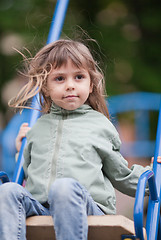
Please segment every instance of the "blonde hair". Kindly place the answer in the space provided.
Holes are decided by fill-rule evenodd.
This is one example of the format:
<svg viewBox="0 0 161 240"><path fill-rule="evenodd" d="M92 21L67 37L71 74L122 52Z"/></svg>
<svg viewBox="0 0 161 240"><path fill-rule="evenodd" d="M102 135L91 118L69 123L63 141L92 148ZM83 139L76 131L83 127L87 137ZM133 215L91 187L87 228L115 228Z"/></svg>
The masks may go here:
<svg viewBox="0 0 161 240"><path fill-rule="evenodd" d="M54 42L45 46L37 53L35 57L27 61L28 63L28 67L27 72L28 82L21 90L18 95L9 101L9 106L17 108L32 108L27 106L26 105L27 101L38 93L40 97L40 102L42 109L45 113L49 112L52 102L51 97L45 94L47 90L46 85L48 76L52 69L58 68L67 63L69 58L78 68L84 68L88 70L91 80L93 87L93 91L89 94L88 103L93 109L98 111L102 113L109 118L109 114L105 99L106 94L105 89L105 82L103 73L97 63L94 59L89 50L83 43L77 41L71 40L62 39ZM43 102L41 100L43 95Z"/></svg>

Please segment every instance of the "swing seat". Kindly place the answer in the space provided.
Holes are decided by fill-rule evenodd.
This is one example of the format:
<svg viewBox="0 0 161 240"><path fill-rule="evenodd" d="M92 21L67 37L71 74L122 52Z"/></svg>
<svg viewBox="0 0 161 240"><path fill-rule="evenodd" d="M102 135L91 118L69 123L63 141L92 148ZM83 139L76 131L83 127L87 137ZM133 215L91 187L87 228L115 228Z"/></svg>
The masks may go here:
<svg viewBox="0 0 161 240"><path fill-rule="evenodd" d="M123 216L119 215L106 215L104 216L89 216L88 219L88 225L89 229L88 234L88 240L111 240L132 239L137 239L132 237L135 235L134 224L135 223L131 220ZM55 240L55 235L53 221L51 216L34 216L27 218L26 222L27 230L27 240L33 240L37 239L42 240ZM144 228L144 236L146 240L146 232Z"/></svg>

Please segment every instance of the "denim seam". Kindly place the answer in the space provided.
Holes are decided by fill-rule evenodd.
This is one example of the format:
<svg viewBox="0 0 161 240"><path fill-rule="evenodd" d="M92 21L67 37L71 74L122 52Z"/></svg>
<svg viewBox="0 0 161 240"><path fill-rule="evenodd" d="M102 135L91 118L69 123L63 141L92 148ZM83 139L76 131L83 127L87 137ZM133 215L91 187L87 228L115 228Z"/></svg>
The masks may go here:
<svg viewBox="0 0 161 240"><path fill-rule="evenodd" d="M83 208L81 199L80 197L79 203L81 207L80 210L80 220L81 218L80 225L80 229L79 233L80 235L80 239L83 239L83 224L82 223L83 219L82 206Z"/></svg>
<svg viewBox="0 0 161 240"><path fill-rule="evenodd" d="M86 195L84 193L84 189L78 184L79 189L80 187L81 192L80 201L79 202L81 206L80 211L80 213L82 221L79 222L82 223L83 223L83 212L81 212L85 210L83 208L84 204L82 204L82 202L86 203ZM84 224L81 224L80 227L80 239L84 240L82 239L84 239L84 229L83 228Z"/></svg>
<svg viewBox="0 0 161 240"><path fill-rule="evenodd" d="M22 209L22 203L23 193L21 193L19 202L19 206L18 221L18 228L17 239L20 239L22 226L22 213L21 215Z"/></svg>

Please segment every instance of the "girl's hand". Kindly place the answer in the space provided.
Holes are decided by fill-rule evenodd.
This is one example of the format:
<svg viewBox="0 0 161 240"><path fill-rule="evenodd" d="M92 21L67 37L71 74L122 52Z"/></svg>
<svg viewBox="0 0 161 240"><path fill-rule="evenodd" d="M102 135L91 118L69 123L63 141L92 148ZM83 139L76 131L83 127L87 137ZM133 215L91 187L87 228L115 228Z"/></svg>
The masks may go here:
<svg viewBox="0 0 161 240"><path fill-rule="evenodd" d="M23 123L21 126L15 142L16 148L19 153L21 147L22 141L23 138L26 137L26 133L31 129L28 125L28 123Z"/></svg>

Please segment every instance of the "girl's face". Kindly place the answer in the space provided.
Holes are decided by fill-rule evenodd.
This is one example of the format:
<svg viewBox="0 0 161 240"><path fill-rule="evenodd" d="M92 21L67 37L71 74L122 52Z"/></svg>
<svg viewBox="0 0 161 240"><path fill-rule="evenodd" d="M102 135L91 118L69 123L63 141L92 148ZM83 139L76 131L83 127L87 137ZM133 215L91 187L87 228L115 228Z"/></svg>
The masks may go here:
<svg viewBox="0 0 161 240"><path fill-rule="evenodd" d="M67 110L74 110L78 108L85 103L89 96L89 95L92 91L92 86L90 76L87 70L83 68L79 68L74 65L70 59L69 59L66 65L62 65L60 68L54 69L51 72L47 80L47 84L48 94L51 98L54 103L60 107Z"/></svg>

